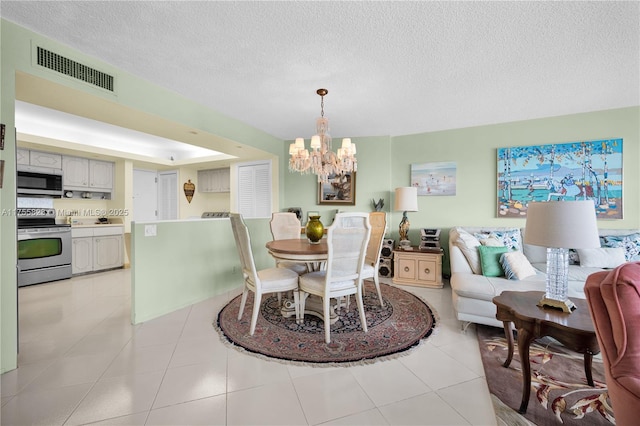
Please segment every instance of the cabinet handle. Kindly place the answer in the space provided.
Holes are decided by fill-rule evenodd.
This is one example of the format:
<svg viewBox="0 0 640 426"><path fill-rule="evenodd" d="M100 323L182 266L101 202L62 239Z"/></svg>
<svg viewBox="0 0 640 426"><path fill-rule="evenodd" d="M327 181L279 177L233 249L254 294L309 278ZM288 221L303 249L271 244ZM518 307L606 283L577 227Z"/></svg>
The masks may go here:
<svg viewBox="0 0 640 426"><path fill-rule="evenodd" d="M425 268L425 273L428 274L430 273L430 269L429 268Z"/></svg>
<svg viewBox="0 0 640 426"><path fill-rule="evenodd" d="M407 266L405 266L404 269L405 272L409 272L410 270L411 269Z"/></svg>

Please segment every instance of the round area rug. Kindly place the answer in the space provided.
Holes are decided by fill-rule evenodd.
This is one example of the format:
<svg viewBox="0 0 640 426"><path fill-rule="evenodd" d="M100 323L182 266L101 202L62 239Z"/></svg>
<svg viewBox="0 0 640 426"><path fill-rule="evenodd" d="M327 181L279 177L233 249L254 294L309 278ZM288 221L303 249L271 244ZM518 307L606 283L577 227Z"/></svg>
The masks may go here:
<svg viewBox="0 0 640 426"><path fill-rule="evenodd" d="M416 346L433 332L436 325L436 312L417 296L393 286L380 284L385 306L381 308L373 282L365 282L364 302L368 333L362 331L356 302L353 296L348 310L343 308L338 311L338 319L331 327L331 342L327 345L324 340L324 324L322 319L309 314L305 315L303 324L296 324L295 315L286 319L282 314L275 294L264 296L254 335L249 335L250 320L253 306L253 293L250 292L241 321L237 319L241 296L237 296L220 311L217 322L217 328L223 339L248 352L279 360L284 360L322 365L364 363L395 356Z"/></svg>

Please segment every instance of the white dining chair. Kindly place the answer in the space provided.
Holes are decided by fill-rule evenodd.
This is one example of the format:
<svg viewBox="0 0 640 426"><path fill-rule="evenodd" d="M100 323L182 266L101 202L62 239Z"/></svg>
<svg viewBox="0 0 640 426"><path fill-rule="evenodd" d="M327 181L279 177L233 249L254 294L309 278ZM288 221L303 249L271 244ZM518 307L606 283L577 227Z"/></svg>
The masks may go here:
<svg viewBox="0 0 640 426"><path fill-rule="evenodd" d="M369 215L369 219L371 226L371 234L366 253L365 261L362 274L362 278L365 279L372 278L374 282L381 307L384 307L384 305L379 282L379 271L380 255L386 230L386 212L371 212Z"/></svg>
<svg viewBox="0 0 640 426"><path fill-rule="evenodd" d="M332 225L327 230L328 255L325 269L308 273L300 276L299 283L299 308L298 312L300 320L304 315L306 300L309 295L315 295L322 298L325 336L325 342L330 343L330 302L332 298L340 298L346 296L355 295L358 307L362 328L367 333L367 327L362 296L363 287L362 282L362 273L367 245L369 241L371 230L368 213L360 213L350 212L337 214Z"/></svg>
<svg viewBox="0 0 640 426"><path fill-rule="evenodd" d="M294 212L274 212L270 221L270 228L273 240L292 239L297 239L301 238L301 223ZM276 265L277 267L290 269L299 274L299 275L308 272L308 266L304 263L280 260L276 260Z"/></svg>
<svg viewBox="0 0 640 426"><path fill-rule="evenodd" d="M250 330L250 335L254 334L263 294L293 291L296 316L297 319L299 315L298 308L299 304L298 281L298 274L290 269L284 268L269 268L260 270L256 270L255 264L252 252L249 231L240 214L232 213L229 216L241 264L244 280L244 285L238 318L239 321L242 317L249 291L254 292L254 302L251 319Z"/></svg>

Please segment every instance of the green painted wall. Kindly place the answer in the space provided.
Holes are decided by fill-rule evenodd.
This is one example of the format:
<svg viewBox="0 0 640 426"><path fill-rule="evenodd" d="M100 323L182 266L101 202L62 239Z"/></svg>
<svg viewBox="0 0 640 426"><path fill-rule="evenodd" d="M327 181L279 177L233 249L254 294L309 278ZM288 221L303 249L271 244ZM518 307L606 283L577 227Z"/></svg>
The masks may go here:
<svg viewBox="0 0 640 426"><path fill-rule="evenodd" d="M218 112L210 110L173 92L126 73L94 58L82 54L64 45L55 42L5 20L0 20L0 122L6 124L7 132L4 151L0 151L0 159L5 161L4 184L0 192L0 211L8 212L0 217L0 318L1 322L0 351L0 373L14 369L17 364L17 327L16 240L16 224L13 212L15 208L15 168L14 105L16 85L15 78L17 72L33 75L51 82L179 123L265 151L265 158L276 156L281 159L280 164L275 164L274 168L280 177L286 168L286 158L282 156L282 141L261 131L229 118ZM32 50L33 46L41 46L62 55L115 76L117 94L111 94L55 72L34 66L32 60Z"/></svg>
<svg viewBox="0 0 640 426"><path fill-rule="evenodd" d="M310 210L320 211L325 224L329 223L336 208L347 211L372 211L372 199L384 198L389 218L389 237L398 239L397 227L402 213L392 211L394 187L409 185L411 163L454 161L457 165L457 195L453 197L419 197L419 212L410 213L411 226L410 238L417 244L421 227L439 227L445 230L455 225L524 226L524 220L497 218L495 211L496 187L496 150L500 147L619 137L624 138L624 219L598 223L601 228L640 228L640 192L638 164L640 157L640 107L622 109L397 137L388 136L353 138L358 148L358 168L355 206L317 206L317 182L312 175L302 176L287 172L288 144L192 102L166 90L112 68L105 64L2 20L0 24L0 121L10 129L14 127L15 72L21 71L147 112L154 114L261 149L280 158L278 170L280 208L301 207L305 213ZM143 321L241 284L241 276L233 268L239 266L231 232L221 224L197 225L193 223L158 224L158 238L143 237L144 229L134 230L135 260L135 322ZM17 351L15 216L0 216L0 315L2 324L0 372L15 368ZM57 74L31 67L31 44L32 40L89 65L118 75L119 96L105 95ZM5 160L4 187L0 192L0 209L11 212L15 207L15 137L8 130L5 150L0 152L0 159ZM267 220L248 220L258 267L272 266L273 261L264 249L265 242L271 239ZM181 291L185 275L190 278L185 292ZM164 269L164 275L157 272L159 263ZM216 261L224 265L208 265ZM443 246L447 244L446 231Z"/></svg>
<svg viewBox="0 0 640 426"><path fill-rule="evenodd" d="M165 221L132 224L132 323L138 324L225 292L242 285L242 274L230 224L228 218L208 220ZM257 268L274 267L274 260L268 255L264 246L265 242L271 239L268 220L263 219L245 220L252 236L252 247ZM156 236L145 236L145 227L156 226Z"/></svg>
<svg viewBox="0 0 640 426"><path fill-rule="evenodd" d="M442 245L446 250L448 229L460 225L524 227L525 219L498 218L496 212L497 149L501 147L535 145L607 138L623 138L624 202L624 220L599 221L600 228L640 228L640 170L637 166L640 159L640 107L627 108L500 124L385 138L353 138L357 143L359 164L355 207L344 207L344 210L372 211L371 198L385 197L385 211L389 212L388 218L389 228L388 238L398 239L398 225L401 219L401 212L393 212L393 192L396 187L410 185L410 164L451 161L457 164L457 184L455 196L419 196L419 211L407 214L411 223L410 238L415 245L420 241L419 229L427 227L443 228ZM316 184L313 177L289 173L285 178L285 196L282 207L302 207L303 211L318 210L329 220L332 215L327 206L318 206L315 200ZM449 267L446 255L442 270L448 273Z"/></svg>

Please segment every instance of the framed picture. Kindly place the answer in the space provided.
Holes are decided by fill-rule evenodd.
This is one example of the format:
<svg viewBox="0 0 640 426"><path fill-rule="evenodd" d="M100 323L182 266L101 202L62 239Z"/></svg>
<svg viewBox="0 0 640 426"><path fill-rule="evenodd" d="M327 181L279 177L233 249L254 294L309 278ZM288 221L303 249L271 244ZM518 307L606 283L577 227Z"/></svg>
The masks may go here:
<svg viewBox="0 0 640 426"><path fill-rule="evenodd" d="M356 172L337 175L330 175L327 183L318 183L318 204L325 205L355 205L356 197Z"/></svg>
<svg viewBox="0 0 640 426"><path fill-rule="evenodd" d="M0 160L0 188L4 187L3 186L4 167L4 160Z"/></svg>
<svg viewBox="0 0 640 426"><path fill-rule="evenodd" d="M411 165L411 186L418 188L417 192L418 196L456 196L456 162L430 162L432 163L414 164Z"/></svg>
<svg viewBox="0 0 640 426"><path fill-rule="evenodd" d="M531 201L572 200L593 200L597 219L623 219L623 172L622 168L623 142L621 138L553 144L499 148L497 152L497 217L507 217L522 218L526 217L527 207Z"/></svg>
<svg viewBox="0 0 640 426"><path fill-rule="evenodd" d="M4 150L5 140L5 124L0 124L0 150Z"/></svg>

